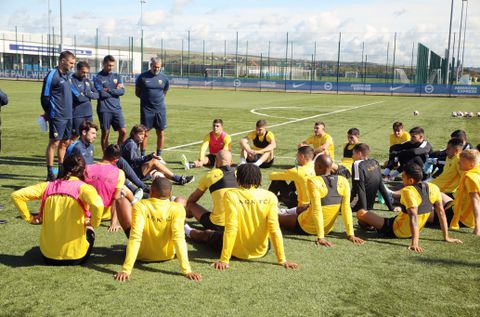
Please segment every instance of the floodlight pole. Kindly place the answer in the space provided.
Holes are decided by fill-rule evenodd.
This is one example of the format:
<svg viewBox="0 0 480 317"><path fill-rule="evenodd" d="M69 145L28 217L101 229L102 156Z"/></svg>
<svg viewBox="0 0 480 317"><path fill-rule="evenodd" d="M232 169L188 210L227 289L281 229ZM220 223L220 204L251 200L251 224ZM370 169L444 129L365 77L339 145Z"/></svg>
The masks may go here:
<svg viewBox="0 0 480 317"><path fill-rule="evenodd" d="M458 85L459 75L459 65L460 51L462 40L462 30L463 24L464 4L465 0L462 0L461 13L461 15L459 27L459 34L457 50L457 55L455 68L456 76L456 82Z"/></svg>
<svg viewBox="0 0 480 317"><path fill-rule="evenodd" d="M144 50L144 39L143 20L143 4L146 3L146 0L140 0L141 12L140 22L141 30L141 68L140 67L141 72L143 72L143 68Z"/></svg>
<svg viewBox="0 0 480 317"><path fill-rule="evenodd" d="M465 13L465 22L463 30L464 30L463 41L462 57L461 68L462 76L463 74L464 59L465 53L465 43L466 33L467 23L468 5L468 0L465 0L466 4Z"/></svg>
<svg viewBox="0 0 480 317"><path fill-rule="evenodd" d="M446 55L447 70L446 73L446 84L449 84L450 82L449 78L450 74L450 64L449 66L450 60L450 48L451 40L452 22L453 14L454 0L452 0L451 3L450 19L449 26L448 45Z"/></svg>
<svg viewBox="0 0 480 317"><path fill-rule="evenodd" d="M63 8L62 4L63 2L64 1L60 0L60 43L59 48L60 46L60 52L64 51L63 50Z"/></svg>

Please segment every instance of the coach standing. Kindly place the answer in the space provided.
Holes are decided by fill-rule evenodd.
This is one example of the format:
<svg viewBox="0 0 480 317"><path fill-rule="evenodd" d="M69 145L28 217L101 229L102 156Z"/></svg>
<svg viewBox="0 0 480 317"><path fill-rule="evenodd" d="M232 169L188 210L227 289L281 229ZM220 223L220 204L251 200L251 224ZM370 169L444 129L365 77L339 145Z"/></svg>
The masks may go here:
<svg viewBox="0 0 480 317"><path fill-rule="evenodd" d="M120 103L119 97L124 95L125 91L122 78L119 74L113 72L115 65L115 60L113 56L108 55L103 58L103 69L98 73L94 79L95 88L96 88L100 96L98 101L97 110L101 128L101 144L103 152L104 152L109 143L110 126L119 133L117 144L122 145L126 138L126 132L125 123Z"/></svg>
<svg viewBox="0 0 480 317"><path fill-rule="evenodd" d="M8 104L8 98L6 94L1 90L0 91L0 107L2 107ZM0 119L0 153L1 151L1 117Z"/></svg>
<svg viewBox="0 0 480 317"><path fill-rule="evenodd" d="M55 150L58 149L58 161L59 169L61 169L66 149L68 145L72 130L72 108L73 102L72 93L75 93L72 88L70 72L74 65L75 61L75 55L69 51L62 51L59 57L59 62L57 67L49 72L44 79L41 96L41 104L47 117L49 124L49 142L46 151L47 175L47 181L51 181L55 179L53 172L53 167Z"/></svg>
<svg viewBox="0 0 480 317"><path fill-rule="evenodd" d="M166 114L165 97L169 88L169 83L168 79L164 74L160 73L162 63L160 57L151 57L150 70L143 73L136 79L136 88L135 92L136 96L140 98L140 104L141 122L147 129L144 139L141 146L142 156L146 152L148 135L149 136L150 129L155 128L157 137L157 145L156 152L157 156L160 156L164 143L164 131L166 127ZM163 158L160 162L164 163Z"/></svg>

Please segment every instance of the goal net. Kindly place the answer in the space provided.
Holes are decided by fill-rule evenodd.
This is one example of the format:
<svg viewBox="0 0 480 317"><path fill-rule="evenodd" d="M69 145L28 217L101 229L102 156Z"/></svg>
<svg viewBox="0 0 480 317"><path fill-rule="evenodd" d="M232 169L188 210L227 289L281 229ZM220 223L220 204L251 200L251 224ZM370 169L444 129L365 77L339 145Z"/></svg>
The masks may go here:
<svg viewBox="0 0 480 317"><path fill-rule="evenodd" d="M428 83L431 84L440 84L442 80L441 73L441 69L433 69L430 73L428 79Z"/></svg>
<svg viewBox="0 0 480 317"><path fill-rule="evenodd" d="M345 78L358 78L358 72L356 71L346 71L345 74Z"/></svg>
<svg viewBox="0 0 480 317"><path fill-rule="evenodd" d="M405 84L409 84L410 82L410 81L404 70L405 69L396 68L394 71L394 82Z"/></svg>

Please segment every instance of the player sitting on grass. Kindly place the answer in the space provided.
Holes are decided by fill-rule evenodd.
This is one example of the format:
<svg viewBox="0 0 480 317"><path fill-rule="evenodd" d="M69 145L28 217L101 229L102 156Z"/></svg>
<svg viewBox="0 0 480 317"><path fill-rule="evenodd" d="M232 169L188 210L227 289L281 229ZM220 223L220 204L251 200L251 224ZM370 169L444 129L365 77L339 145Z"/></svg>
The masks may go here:
<svg viewBox="0 0 480 317"><path fill-rule="evenodd" d="M93 143L96 139L98 126L90 121L83 121L80 125L79 132L80 138L72 143L67 149L66 156L73 155L82 155L87 165L94 164L94 148ZM127 162L121 157L116 163L117 167L124 171L126 177L125 184L135 195L136 199L140 199L143 197L143 193L149 191L145 184L141 181Z"/></svg>
<svg viewBox="0 0 480 317"><path fill-rule="evenodd" d="M109 232L115 232L122 228L118 224L116 213L115 202L123 195L127 197L130 201L134 201L135 198L130 190L124 186L125 180L125 173L116 166L116 164L121 156L121 147L115 144L111 144L106 147L102 160L99 163L86 165L85 182L95 187L103 202L104 208L102 219L106 220L110 219L110 225L108 229Z"/></svg>
<svg viewBox="0 0 480 317"><path fill-rule="evenodd" d="M460 154L459 165L461 170L465 173L461 179L457 194L454 201L454 215L449 228L457 230L460 223L467 227L474 229L474 234L480 237L480 155L478 150L465 150Z"/></svg>
<svg viewBox="0 0 480 317"><path fill-rule="evenodd" d="M204 231L193 229L185 233L194 241L206 243L213 248L221 252L220 260L212 264L215 269L222 270L229 268L230 257L247 260L263 257L269 249L269 237L275 251L279 264L286 268L298 268L297 264L286 260L284 251L282 234L278 222L278 201L273 193L260 188L262 178L260 170L255 164L242 164L237 169L237 181L240 188L227 191L224 196L225 220L225 232L209 230Z"/></svg>
<svg viewBox="0 0 480 317"><path fill-rule="evenodd" d="M276 145L275 137L273 132L267 130L267 124L266 120L258 120L256 123L256 129L247 134L245 137L240 140L241 153L240 154L240 164L253 163L262 168L267 168L271 167L274 161L274 152ZM249 140L253 141L253 147L250 147Z"/></svg>
<svg viewBox="0 0 480 317"><path fill-rule="evenodd" d="M212 131L207 134L204 138L201 147L199 159L193 162L188 162L188 161L185 155L182 155L182 163L185 169L187 170L191 168L206 166L214 167L215 165L216 154L221 150L226 150L231 151L231 137L227 133L223 131L223 119L213 119L213 127ZM207 148L209 149L209 154L205 156Z"/></svg>
<svg viewBox="0 0 480 317"><path fill-rule="evenodd" d="M411 163L415 163L422 168L428 156L432 151L432 146L425 138L424 128L419 127L415 127L410 130L411 140L403 143L394 145L390 147L389 161L383 173L384 179L389 180L395 179L398 174L402 172L405 165ZM392 174L389 173L393 170Z"/></svg>
<svg viewBox="0 0 480 317"><path fill-rule="evenodd" d="M81 155L66 157L63 163L63 172L57 180L50 182L44 182L15 191L11 195L12 200L23 219L32 224L42 224L40 235L40 250L46 263L50 265L76 265L85 263L89 258L95 239L95 235L92 227L99 227L103 210L102 200L93 186L84 183L85 161ZM26 203L32 200L41 200L40 213L34 217L30 212Z"/></svg>
<svg viewBox="0 0 480 317"><path fill-rule="evenodd" d="M141 153L141 145L145 136L146 128L140 124L133 127L130 133L130 137L124 142L122 149L122 156L131 166L139 178L143 179L150 175L152 178L164 176L173 181L178 185L184 185L194 181L194 176L180 176L175 174L164 165L160 163L160 157L156 155L152 152L151 154L142 156Z"/></svg>
<svg viewBox="0 0 480 317"><path fill-rule="evenodd" d="M151 188L151 194L149 199L145 199L138 202L133 205L133 209L130 214L131 205L124 197L119 200L118 216L120 223L126 234L129 238L127 247L125 260L121 270L114 277L116 280L125 281L129 279L134 265L137 259L145 262L172 260L176 255L183 275L190 280L200 281L202 278L200 274L192 272L188 259L188 255L184 229L185 215L185 210L181 203L170 201L172 186L171 182L163 178L158 177L153 180Z"/></svg>
<svg viewBox="0 0 480 317"><path fill-rule="evenodd" d="M207 229L222 231L224 230L225 223L224 200L224 195L229 189L238 187L235 176L235 169L231 167L231 152L227 150L220 150L216 155L215 161L216 167L208 172L200 181L196 190L192 193L188 199L186 209L186 214L187 218L193 217ZM197 203L208 188L212 197L213 208L211 212L206 209Z"/></svg>
<svg viewBox="0 0 480 317"><path fill-rule="evenodd" d="M308 193L310 200L310 205L305 211L298 214L284 215L280 214L279 217L280 226L295 233L305 235L314 235L317 237L316 244L331 247L331 243L325 239L325 235L331 232L334 228L337 216L341 213L347 235L347 239L355 244L363 244L364 241L354 235L352 215L350 204L350 187L347 180L342 176L336 175L332 175L332 160L327 154L320 154L315 160L315 172L317 176L309 178L307 182Z"/></svg>
<svg viewBox="0 0 480 317"><path fill-rule="evenodd" d="M437 177L430 182L438 186L441 192L446 194L452 198L458 187L463 173L460 168L459 164L460 154L462 152L463 142L461 139L453 138L448 141L447 146L446 152L446 156L442 170L442 173Z"/></svg>
<svg viewBox="0 0 480 317"><path fill-rule="evenodd" d="M269 188L277 197L280 201L284 203L289 207L292 198L296 198L293 206L289 209L281 209L280 212L290 214L296 214L305 210L308 206L310 202L307 190L307 179L312 176L315 176L314 163L313 165L314 151L310 146L303 146L297 149L296 161L298 166L282 172L272 172L269 176L269 178L272 182ZM285 181L291 181L290 185Z"/></svg>
<svg viewBox="0 0 480 317"><path fill-rule="evenodd" d="M354 161L352 171L352 180L351 203L353 211L356 212L360 210L366 211L371 210L374 206L375 201L378 192L380 192L389 210L394 210L392 203L387 190L383 182L381 170L379 163L375 160L369 158L370 149L368 145L364 143L354 145L352 157Z"/></svg>
<svg viewBox="0 0 480 317"><path fill-rule="evenodd" d="M405 187L402 189L400 202L402 210L396 217L390 218L383 218L370 211L362 210L357 210L357 217L361 226L372 226L380 233L389 238L411 238L411 242L409 249L416 252L423 252L423 248L419 246L419 239L420 233L428 219L431 212L434 208L438 216L445 241L453 243L461 243L461 240L450 238L448 234L448 226L443 207L440 192L437 186L433 184L422 182L423 174L422 169L418 164L410 163L404 166L404 171L402 175L402 180Z"/></svg>
<svg viewBox="0 0 480 317"><path fill-rule="evenodd" d="M411 140L410 135L406 130L405 132L403 124L402 122L395 121L392 126L393 131L391 135L390 133L389 140L390 147L391 146L399 144L400 144Z"/></svg>
<svg viewBox="0 0 480 317"><path fill-rule="evenodd" d="M340 165L346 168L350 173L351 175L352 171L352 165L354 161L353 161L352 157L353 153L353 149L355 145L360 143L360 130L356 128L352 128L347 131L347 143L345 143L343 150L343 157L340 163Z"/></svg>
<svg viewBox="0 0 480 317"><path fill-rule="evenodd" d="M325 122L315 122L314 127L314 134L309 137L298 145L298 147L309 145L313 146L315 154L324 153L328 154L334 160L334 145L332 137L325 131Z"/></svg>

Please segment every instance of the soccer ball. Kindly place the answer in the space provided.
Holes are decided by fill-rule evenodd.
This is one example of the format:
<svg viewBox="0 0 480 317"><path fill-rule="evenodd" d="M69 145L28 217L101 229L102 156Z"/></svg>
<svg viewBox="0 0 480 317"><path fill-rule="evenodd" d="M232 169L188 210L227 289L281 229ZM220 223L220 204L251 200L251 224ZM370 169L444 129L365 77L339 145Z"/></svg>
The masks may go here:
<svg viewBox="0 0 480 317"><path fill-rule="evenodd" d="M474 117L474 113L472 112L470 112L469 115L469 117Z"/></svg>
<svg viewBox="0 0 480 317"><path fill-rule="evenodd" d="M480 117L480 112L477 112L477 117Z"/></svg>
<svg viewBox="0 0 480 317"><path fill-rule="evenodd" d="M464 115L464 113L460 111L458 112L457 113L458 118L459 117L463 117Z"/></svg>
<svg viewBox="0 0 480 317"><path fill-rule="evenodd" d="M455 112L452 112L452 117L457 117L457 115L458 117L457 112L453 111Z"/></svg>
<svg viewBox="0 0 480 317"><path fill-rule="evenodd" d="M418 116L419 115L419 111L416 110L413 112L414 116Z"/></svg>

